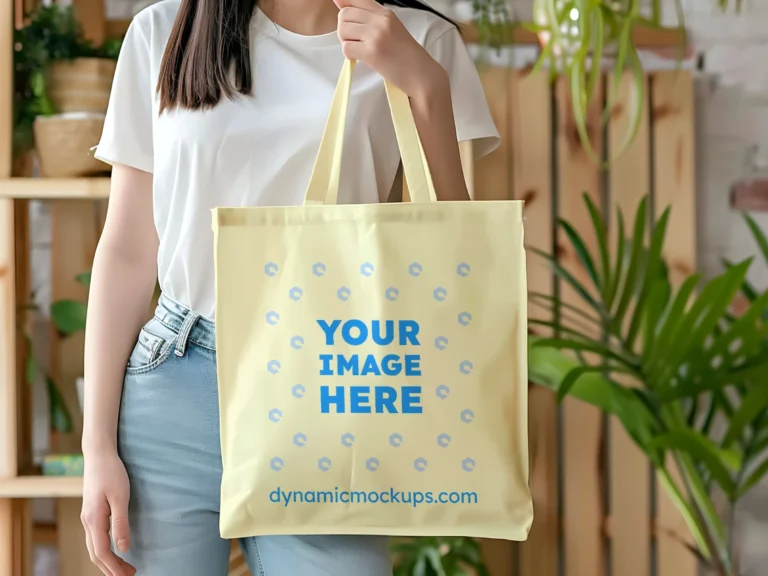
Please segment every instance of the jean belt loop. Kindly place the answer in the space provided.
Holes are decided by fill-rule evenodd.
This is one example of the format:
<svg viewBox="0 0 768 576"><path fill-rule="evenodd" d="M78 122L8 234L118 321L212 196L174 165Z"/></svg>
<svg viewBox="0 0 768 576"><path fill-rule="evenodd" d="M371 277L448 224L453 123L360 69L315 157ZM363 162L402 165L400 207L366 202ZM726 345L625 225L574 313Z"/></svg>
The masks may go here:
<svg viewBox="0 0 768 576"><path fill-rule="evenodd" d="M200 315L190 311L186 315L184 319L179 332L176 338L175 348L174 352L176 356L180 357L184 356L189 338L193 327L200 317Z"/></svg>

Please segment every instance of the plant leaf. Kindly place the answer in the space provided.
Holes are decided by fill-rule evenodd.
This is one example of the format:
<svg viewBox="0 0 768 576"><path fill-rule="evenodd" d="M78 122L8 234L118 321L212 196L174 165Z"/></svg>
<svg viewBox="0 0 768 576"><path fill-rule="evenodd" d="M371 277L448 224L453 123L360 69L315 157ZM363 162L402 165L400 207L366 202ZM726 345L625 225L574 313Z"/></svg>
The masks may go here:
<svg viewBox="0 0 768 576"><path fill-rule="evenodd" d="M602 290L601 282L599 281L597 272L591 256L583 240L577 231L566 221L561 219L559 222L560 226L564 229L569 239L580 262L587 272L598 292Z"/></svg>
<svg viewBox="0 0 768 576"><path fill-rule="evenodd" d="M602 60L604 50L605 32L605 25L603 12L600 6L597 6L584 16L586 21L593 12L595 16L595 24L596 24L594 45L592 51L592 64L587 84L587 94L589 99L594 97L596 87L601 76ZM586 12L580 12L582 15Z"/></svg>
<svg viewBox="0 0 768 576"><path fill-rule="evenodd" d="M647 299L653 286L659 279L657 272L660 268L661 256L669 214L669 207L667 207L658 222L655 226L652 234L650 247L648 252L645 273L645 277L640 295L637 300L635 309L630 323L630 327L626 337L626 347L631 350L633 347L635 339L641 327Z"/></svg>
<svg viewBox="0 0 768 576"><path fill-rule="evenodd" d="M591 307L602 317L603 311L600 306L588 292L584 286L552 256L541 250L536 248L531 248L534 252L549 261L556 275L570 285L579 295Z"/></svg>
<svg viewBox="0 0 768 576"><path fill-rule="evenodd" d="M588 210L595 234L600 255L602 283L595 285L605 300L608 293L611 280L611 274L609 253L606 228L602 217L597 207L587 193L583 193L583 198Z"/></svg>
<svg viewBox="0 0 768 576"><path fill-rule="evenodd" d="M599 355L603 358L610 358L622 364L632 371L631 373L636 374L636 365L628 358L616 352L603 343L598 341L592 340L582 335L581 339L557 338L543 338L536 341L535 346L548 347L585 352L592 352Z"/></svg>
<svg viewBox="0 0 768 576"><path fill-rule="evenodd" d="M615 298L623 275L624 265L624 249L626 241L625 234L625 225L623 213L620 209L617 209L618 232L616 242L616 257L614 269L609 289L605 298L605 305L608 310L612 310Z"/></svg>
<svg viewBox="0 0 768 576"><path fill-rule="evenodd" d="M745 221L755 240L765 261L768 263L768 238L754 219L748 214L744 214Z"/></svg>
<svg viewBox="0 0 768 576"><path fill-rule="evenodd" d="M730 494L733 490L733 481L728 470L737 471L741 465L740 456L735 452L718 448L710 439L690 429L677 429L655 438L650 443L652 448L685 452L704 464L712 476L725 491Z"/></svg>
<svg viewBox="0 0 768 576"><path fill-rule="evenodd" d="M86 286L90 286L91 278L91 272L87 272L79 274L75 277L75 278L77 282Z"/></svg>
<svg viewBox="0 0 768 576"><path fill-rule="evenodd" d="M87 307L84 303L73 300L61 300L51 304L51 317L56 328L65 335L69 335L85 329Z"/></svg>
<svg viewBox="0 0 768 576"><path fill-rule="evenodd" d="M751 473L738 489L736 495L736 499L740 498L761 482L761 481L768 473L768 459L766 459Z"/></svg>
<svg viewBox="0 0 768 576"><path fill-rule="evenodd" d="M594 366L579 366L571 370L562 381L557 391L557 396L558 402L561 402L569 392L575 383L584 375L590 373L599 373L601 374L613 372L617 372L635 375L632 371L621 367L600 365Z"/></svg>
<svg viewBox="0 0 768 576"><path fill-rule="evenodd" d="M662 486L670 497L683 518L692 534L699 549L707 560L711 559L712 555L704 533L705 529L698 521L691 505L687 502L679 489L675 484L672 478L665 468L661 468L656 470Z"/></svg>
<svg viewBox="0 0 768 576"><path fill-rule="evenodd" d="M49 398L51 426L53 430L64 434L73 432L73 423L72 418L64 400L55 383L50 377L46 377L46 382Z"/></svg>
<svg viewBox="0 0 768 576"><path fill-rule="evenodd" d="M437 576L446 576L442 563L440 554L436 548L429 547L424 551L429 561Z"/></svg>
<svg viewBox="0 0 768 576"><path fill-rule="evenodd" d="M618 333L621 331L624 321L624 317L635 293L640 269L640 263L643 253L644 240L646 232L647 202L647 197L644 197L640 203L636 214L633 232L633 238L631 255L625 282L622 291L618 306L612 319L612 329Z"/></svg>
<svg viewBox="0 0 768 576"><path fill-rule="evenodd" d="M651 342L651 347L646 350L646 361L644 365L645 371L652 376L657 372L665 352L673 341L684 318L687 304L699 280L699 275L692 275L685 280L679 290L669 311L664 319L656 337Z"/></svg>

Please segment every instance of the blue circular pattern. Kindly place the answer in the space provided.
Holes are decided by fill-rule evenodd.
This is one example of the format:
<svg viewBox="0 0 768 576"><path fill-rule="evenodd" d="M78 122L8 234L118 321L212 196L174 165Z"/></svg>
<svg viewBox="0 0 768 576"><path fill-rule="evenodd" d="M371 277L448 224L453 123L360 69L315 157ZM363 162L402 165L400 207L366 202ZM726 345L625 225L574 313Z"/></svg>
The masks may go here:
<svg viewBox="0 0 768 576"><path fill-rule="evenodd" d="M396 448L401 446L403 442L403 436L397 433L393 433L389 438L389 444Z"/></svg>
<svg viewBox="0 0 768 576"><path fill-rule="evenodd" d="M473 366L472 362L466 360L461 362L459 366L459 370L462 374L467 375L471 374L473 370Z"/></svg>
<svg viewBox="0 0 768 576"><path fill-rule="evenodd" d="M448 397L450 392L450 388L446 385L439 385L436 389L436 396L439 398L444 399Z"/></svg>
<svg viewBox="0 0 768 576"><path fill-rule="evenodd" d="M470 458L467 458L462 461L462 469L467 472L472 472L474 471L476 467L476 463L474 459Z"/></svg>
<svg viewBox="0 0 768 576"><path fill-rule="evenodd" d="M369 471L374 472L375 472L379 469L380 463L378 459L374 457L370 457L366 462L366 467Z"/></svg>
<svg viewBox="0 0 768 576"><path fill-rule="evenodd" d="M466 277L469 275L471 268L469 264L463 262L457 265L457 274L462 277Z"/></svg>
<svg viewBox="0 0 768 576"><path fill-rule="evenodd" d="M337 296L339 300L344 301L348 301L351 295L351 292L349 288L345 287L342 287L337 290Z"/></svg>
<svg viewBox="0 0 768 576"><path fill-rule="evenodd" d="M475 415L473 411L469 409L466 409L462 411L461 416L461 420L465 423L470 423L474 421Z"/></svg>
<svg viewBox="0 0 768 576"><path fill-rule="evenodd" d="M301 384L297 384L293 386L292 391L293 396L299 399L303 398L306 392L306 388L302 385Z"/></svg>
<svg viewBox="0 0 768 576"><path fill-rule="evenodd" d="M277 360L272 360L268 362L267 367L267 371L274 375L275 374L279 373L280 370L282 366L280 362Z"/></svg>
<svg viewBox="0 0 768 576"><path fill-rule="evenodd" d="M409 265L409 269L408 270L410 275L414 277L419 277L421 274L423 270L423 266L419 263L417 262L413 262L413 263Z"/></svg>
<svg viewBox="0 0 768 576"><path fill-rule="evenodd" d="M266 315L265 317L268 324L273 326L277 324L279 322L280 316L276 311L269 311Z"/></svg>
<svg viewBox="0 0 768 576"><path fill-rule="evenodd" d="M328 458L327 457L323 457L318 460L318 468L322 471L326 471L330 470L332 463L332 461Z"/></svg>
<svg viewBox="0 0 768 576"><path fill-rule="evenodd" d="M324 276L326 271L326 266L323 262L318 262L313 265L312 270L314 275L320 277Z"/></svg>
<svg viewBox="0 0 768 576"><path fill-rule="evenodd" d="M394 287L390 287L385 290L385 297L390 301L396 301L399 295L399 290Z"/></svg>
<svg viewBox="0 0 768 576"><path fill-rule="evenodd" d="M342 435L341 440L341 444L346 447L351 447L354 445L355 439L354 435L350 433L346 433Z"/></svg>
<svg viewBox="0 0 768 576"><path fill-rule="evenodd" d="M449 343L447 338L443 336L438 336L440 337L435 338L434 344L437 349L441 351L446 349Z"/></svg>
<svg viewBox="0 0 768 576"><path fill-rule="evenodd" d="M292 337L290 343L291 347L296 350L301 350L303 347L305 342L303 338L303 337L297 335Z"/></svg>
<svg viewBox="0 0 768 576"><path fill-rule="evenodd" d="M472 319L472 315L468 312L461 312L458 316L458 323L463 326L467 326L471 323Z"/></svg>
<svg viewBox="0 0 768 576"><path fill-rule="evenodd" d="M303 447L305 446L307 441L307 436L302 433L298 433L294 435L293 440L294 445L298 447Z"/></svg>
<svg viewBox="0 0 768 576"><path fill-rule="evenodd" d="M370 262L366 262L361 265L360 270L361 274L366 277L370 277L373 275L374 271L374 266Z"/></svg>
<svg viewBox="0 0 768 576"><path fill-rule="evenodd" d="M273 262L269 262L264 266L264 270L266 275L272 277L276 276L279 270L279 268L277 264Z"/></svg>
<svg viewBox="0 0 768 576"><path fill-rule="evenodd" d="M303 290L299 287L297 286L293 286L289 291L289 297L294 301L298 301L302 298L303 294Z"/></svg>
<svg viewBox="0 0 768 576"><path fill-rule="evenodd" d="M281 410L280 410L276 408L270 410L268 416L270 421L274 422L275 423L279 422L282 418L283 414Z"/></svg>
<svg viewBox="0 0 768 576"><path fill-rule="evenodd" d="M277 457L273 457L270 461L270 468L275 471L279 471L283 469L284 465L284 461L281 458Z"/></svg>
<svg viewBox="0 0 768 576"><path fill-rule="evenodd" d="M442 287L438 287L434 289L433 293L433 297L436 301L441 302L445 301L445 300L447 296L447 291Z"/></svg>
<svg viewBox="0 0 768 576"><path fill-rule="evenodd" d="M414 469L419 472L422 472L426 470L428 466L428 461L424 458L417 458L414 462Z"/></svg>
<svg viewBox="0 0 768 576"><path fill-rule="evenodd" d="M448 434L442 433L437 438L437 445L444 448L449 446L451 442L451 438Z"/></svg>

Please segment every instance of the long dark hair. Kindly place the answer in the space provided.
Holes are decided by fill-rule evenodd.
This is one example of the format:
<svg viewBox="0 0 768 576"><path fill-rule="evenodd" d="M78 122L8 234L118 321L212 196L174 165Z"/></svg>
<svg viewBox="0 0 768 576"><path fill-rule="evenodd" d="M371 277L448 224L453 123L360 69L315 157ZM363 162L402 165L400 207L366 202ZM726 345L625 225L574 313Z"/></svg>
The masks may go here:
<svg viewBox="0 0 768 576"><path fill-rule="evenodd" d="M251 72L249 30L251 19L256 6L255 0L182 0L161 64L157 88L160 99L160 112L177 107L193 110L209 109L216 106L223 97L232 98L238 94L247 95L252 92L253 80ZM428 11L452 23L448 18L418 0L377 0L382 4Z"/></svg>

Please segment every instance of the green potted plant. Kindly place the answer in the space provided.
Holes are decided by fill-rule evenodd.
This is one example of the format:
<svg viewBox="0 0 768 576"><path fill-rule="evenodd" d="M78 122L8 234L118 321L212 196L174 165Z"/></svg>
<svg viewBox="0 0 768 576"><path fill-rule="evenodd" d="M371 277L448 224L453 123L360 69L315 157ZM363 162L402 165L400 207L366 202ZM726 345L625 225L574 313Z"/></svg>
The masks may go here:
<svg viewBox="0 0 768 576"><path fill-rule="evenodd" d="M534 293L529 297L552 311L550 319L531 319L531 329L544 328L555 336L530 338L530 381L554 390L560 400L568 394L616 416L634 442L646 454L661 484L687 523L696 544L694 551L704 564L720 576L741 576L734 548L733 514L741 498L768 474L768 318L768 291L760 292L745 281L751 260L729 265L723 273L704 284L696 273L677 286L672 285L662 253L669 209L652 226L650 241L646 241L648 205L642 201L629 234L625 234L623 214L617 213L618 240L611 255L602 214L585 195L598 251L592 254L580 234L566 222L560 222L585 273L586 283L561 266L556 257L543 253L559 278L579 295L580 303L564 302L556 297ZM726 497L731 509L725 520L717 514L713 498L716 492ZM741 290L750 303L738 317L732 313L733 300ZM768 241L754 223L750 223L763 255L768 259Z"/></svg>
<svg viewBox="0 0 768 576"><path fill-rule="evenodd" d="M533 0L533 22L525 23L525 27L537 33L542 49L536 69L547 63L553 78L561 74L569 83L574 120L582 143L593 160L600 163L600 156L593 148L587 128L587 109L596 96L602 70L601 66L604 56L613 60L612 82L617 83L625 72L629 71L634 79L630 104L630 124L623 140L614 156L619 156L631 144L641 120L644 103L643 67L633 40L633 30L640 26L653 29L662 28L662 0L643 1L639 0ZM677 15L678 25L682 31L680 53L682 57L687 51L683 0L669 0ZM495 0L476 0L478 19L482 22L490 22L485 14L490 6L496 5ZM724 12L732 7L738 12L741 8L742 0L713 0ZM607 122L613 104L607 101L602 122ZM490 23L486 23L485 28L493 29ZM504 36L497 31L495 37Z"/></svg>
<svg viewBox="0 0 768 576"><path fill-rule="evenodd" d="M421 537L408 539L394 539L391 546L394 562L394 576L468 576L472 573L476 576L490 576L484 562L479 542L475 539L466 537Z"/></svg>
<svg viewBox="0 0 768 576"><path fill-rule="evenodd" d="M104 170L104 166L88 155L89 150L100 134L109 96L116 60L121 44L119 40L111 40L97 47L84 39L73 8L54 5L41 6L28 15L25 25L14 32L14 94L13 143L14 155L18 157L37 147L43 173L49 176L80 176Z"/></svg>

